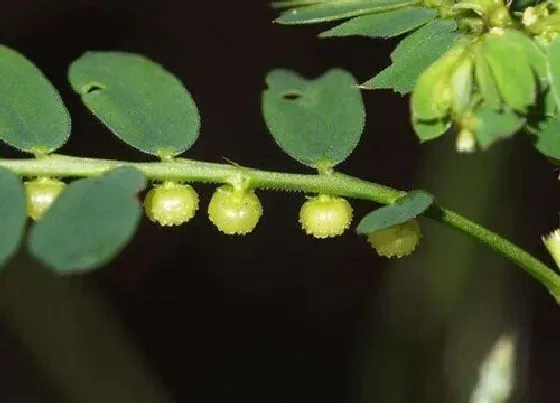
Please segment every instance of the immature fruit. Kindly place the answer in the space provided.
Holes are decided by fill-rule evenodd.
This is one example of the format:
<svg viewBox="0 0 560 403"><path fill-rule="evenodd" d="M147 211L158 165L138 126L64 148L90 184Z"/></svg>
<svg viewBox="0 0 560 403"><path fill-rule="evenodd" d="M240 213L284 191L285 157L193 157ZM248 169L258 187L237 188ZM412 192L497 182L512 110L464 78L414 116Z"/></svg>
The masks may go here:
<svg viewBox="0 0 560 403"><path fill-rule="evenodd" d="M26 195L26 207L28 216L35 221L38 221L46 212L64 188L65 183L58 180L46 177L42 177L34 180L24 182L24 186Z"/></svg>
<svg viewBox="0 0 560 403"><path fill-rule="evenodd" d="M300 210L299 221L304 231L316 238L327 238L341 235L349 226L352 220L352 208L349 202L343 198L322 194L309 199L305 202Z"/></svg>
<svg viewBox="0 0 560 403"><path fill-rule="evenodd" d="M158 223L162 226L176 226L184 223L193 218L195 213L198 209L199 199L197 194L190 185L171 182L166 182L162 184L154 186L147 194L144 201L144 207L147 217L152 221Z"/></svg>
<svg viewBox="0 0 560 403"><path fill-rule="evenodd" d="M421 234L420 227L417 221L414 219L404 223L398 224L386 229L372 232L367 235L369 243L377 252L380 256L391 257L400 257L408 255L414 251L418 245Z"/></svg>
<svg viewBox="0 0 560 403"><path fill-rule="evenodd" d="M229 234L236 234L243 235L252 231L256 226L263 212L262 206L257 196L253 190L236 190L232 185L224 185L217 188L210 201L208 208L208 213L210 221L222 232Z"/></svg>

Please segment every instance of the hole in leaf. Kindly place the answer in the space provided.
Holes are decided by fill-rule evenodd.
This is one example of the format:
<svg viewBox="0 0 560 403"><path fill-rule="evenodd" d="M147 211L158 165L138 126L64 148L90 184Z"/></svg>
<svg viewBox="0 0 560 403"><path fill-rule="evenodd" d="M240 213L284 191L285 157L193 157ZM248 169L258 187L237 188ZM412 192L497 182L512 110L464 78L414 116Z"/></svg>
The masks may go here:
<svg viewBox="0 0 560 403"><path fill-rule="evenodd" d="M82 94L89 94L101 91L107 88L106 87L106 86L100 83L96 82L86 83L82 88Z"/></svg>
<svg viewBox="0 0 560 403"><path fill-rule="evenodd" d="M290 90L281 95L282 98L288 100L296 100L302 97L303 95L302 93L296 90Z"/></svg>

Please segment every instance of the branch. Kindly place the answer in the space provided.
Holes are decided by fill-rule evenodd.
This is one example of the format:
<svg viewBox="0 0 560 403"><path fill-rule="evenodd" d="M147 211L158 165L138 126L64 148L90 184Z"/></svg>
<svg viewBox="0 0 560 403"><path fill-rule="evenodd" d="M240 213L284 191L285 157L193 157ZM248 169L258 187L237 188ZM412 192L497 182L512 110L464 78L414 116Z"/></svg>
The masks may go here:
<svg viewBox="0 0 560 403"><path fill-rule="evenodd" d="M383 204L390 204L406 194L405 192L339 173L325 174L293 174L267 171L227 164L217 164L183 159L179 158L168 162L137 163L111 160L74 157L54 154L35 159L0 159L0 166L7 168L22 176L86 177L98 175L121 166L132 166L141 171L148 179L211 183L231 183L241 176L254 188L312 193L324 193L371 201ZM425 216L458 229L476 239L515 263L546 287L560 304L560 276L552 269L521 248L499 235L463 217L457 213L435 205L426 212Z"/></svg>

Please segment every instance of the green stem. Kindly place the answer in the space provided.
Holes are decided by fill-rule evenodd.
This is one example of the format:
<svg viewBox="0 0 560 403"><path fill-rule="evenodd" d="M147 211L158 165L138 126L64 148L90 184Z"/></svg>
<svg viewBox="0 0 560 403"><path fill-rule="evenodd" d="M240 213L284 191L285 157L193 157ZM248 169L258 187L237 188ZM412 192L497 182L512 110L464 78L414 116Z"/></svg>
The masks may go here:
<svg viewBox="0 0 560 403"><path fill-rule="evenodd" d="M111 160L74 157L55 154L35 159L0 159L0 166L7 168L22 176L88 177L98 175L121 166L133 166L142 172L150 180L172 180L190 182L221 183L231 183L242 174L254 188L331 194L372 201L383 204L390 204L407 193L339 173L317 175L313 174L295 174L266 171L226 164L219 164L180 159L169 162L136 163ZM512 261L544 285L560 304L560 275L524 250L497 234L463 217L457 213L435 206L426 212L425 216L460 230L476 239Z"/></svg>
<svg viewBox="0 0 560 403"><path fill-rule="evenodd" d="M487 229L455 212L440 207L436 207L426 211L425 216L444 223L465 233L476 239L510 260L517 265L525 270L526 272L545 286L558 303L560 303L560 276L552 269L526 251L500 235Z"/></svg>

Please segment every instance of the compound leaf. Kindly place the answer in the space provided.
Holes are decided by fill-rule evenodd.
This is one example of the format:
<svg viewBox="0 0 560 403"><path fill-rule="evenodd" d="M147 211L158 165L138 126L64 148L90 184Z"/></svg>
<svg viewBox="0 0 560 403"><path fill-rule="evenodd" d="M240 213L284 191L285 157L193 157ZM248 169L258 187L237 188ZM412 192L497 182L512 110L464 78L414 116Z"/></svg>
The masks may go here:
<svg viewBox="0 0 560 403"><path fill-rule="evenodd" d="M317 168L327 168L335 166L347 158L359 142L365 122L365 111L360 92L355 79L349 72L334 68L315 80L308 80L291 71L285 70L275 70L269 73L266 80L268 86L263 95L263 113L268 127L278 145L293 158L306 165Z"/></svg>
<svg viewBox="0 0 560 403"><path fill-rule="evenodd" d="M79 180L70 184L54 203L46 214L32 229L29 241L29 246L32 253L54 270L62 273L85 272L103 265L116 255L132 237L142 213L135 194L144 187L145 181L141 172L131 167L121 167L99 177Z"/></svg>
<svg viewBox="0 0 560 403"><path fill-rule="evenodd" d="M74 90L79 93L85 105L108 127L120 138L128 144L146 153L167 157L179 154L190 148L199 135L200 125L200 118L197 107L189 93L178 79L158 64L141 55L118 52L87 52L71 64L69 72L69 80Z"/></svg>
<svg viewBox="0 0 560 403"><path fill-rule="evenodd" d="M11 146L26 152L42 154L51 152L63 145L69 137L71 128L70 117L57 91L37 67L21 54L0 44L0 138Z"/></svg>

